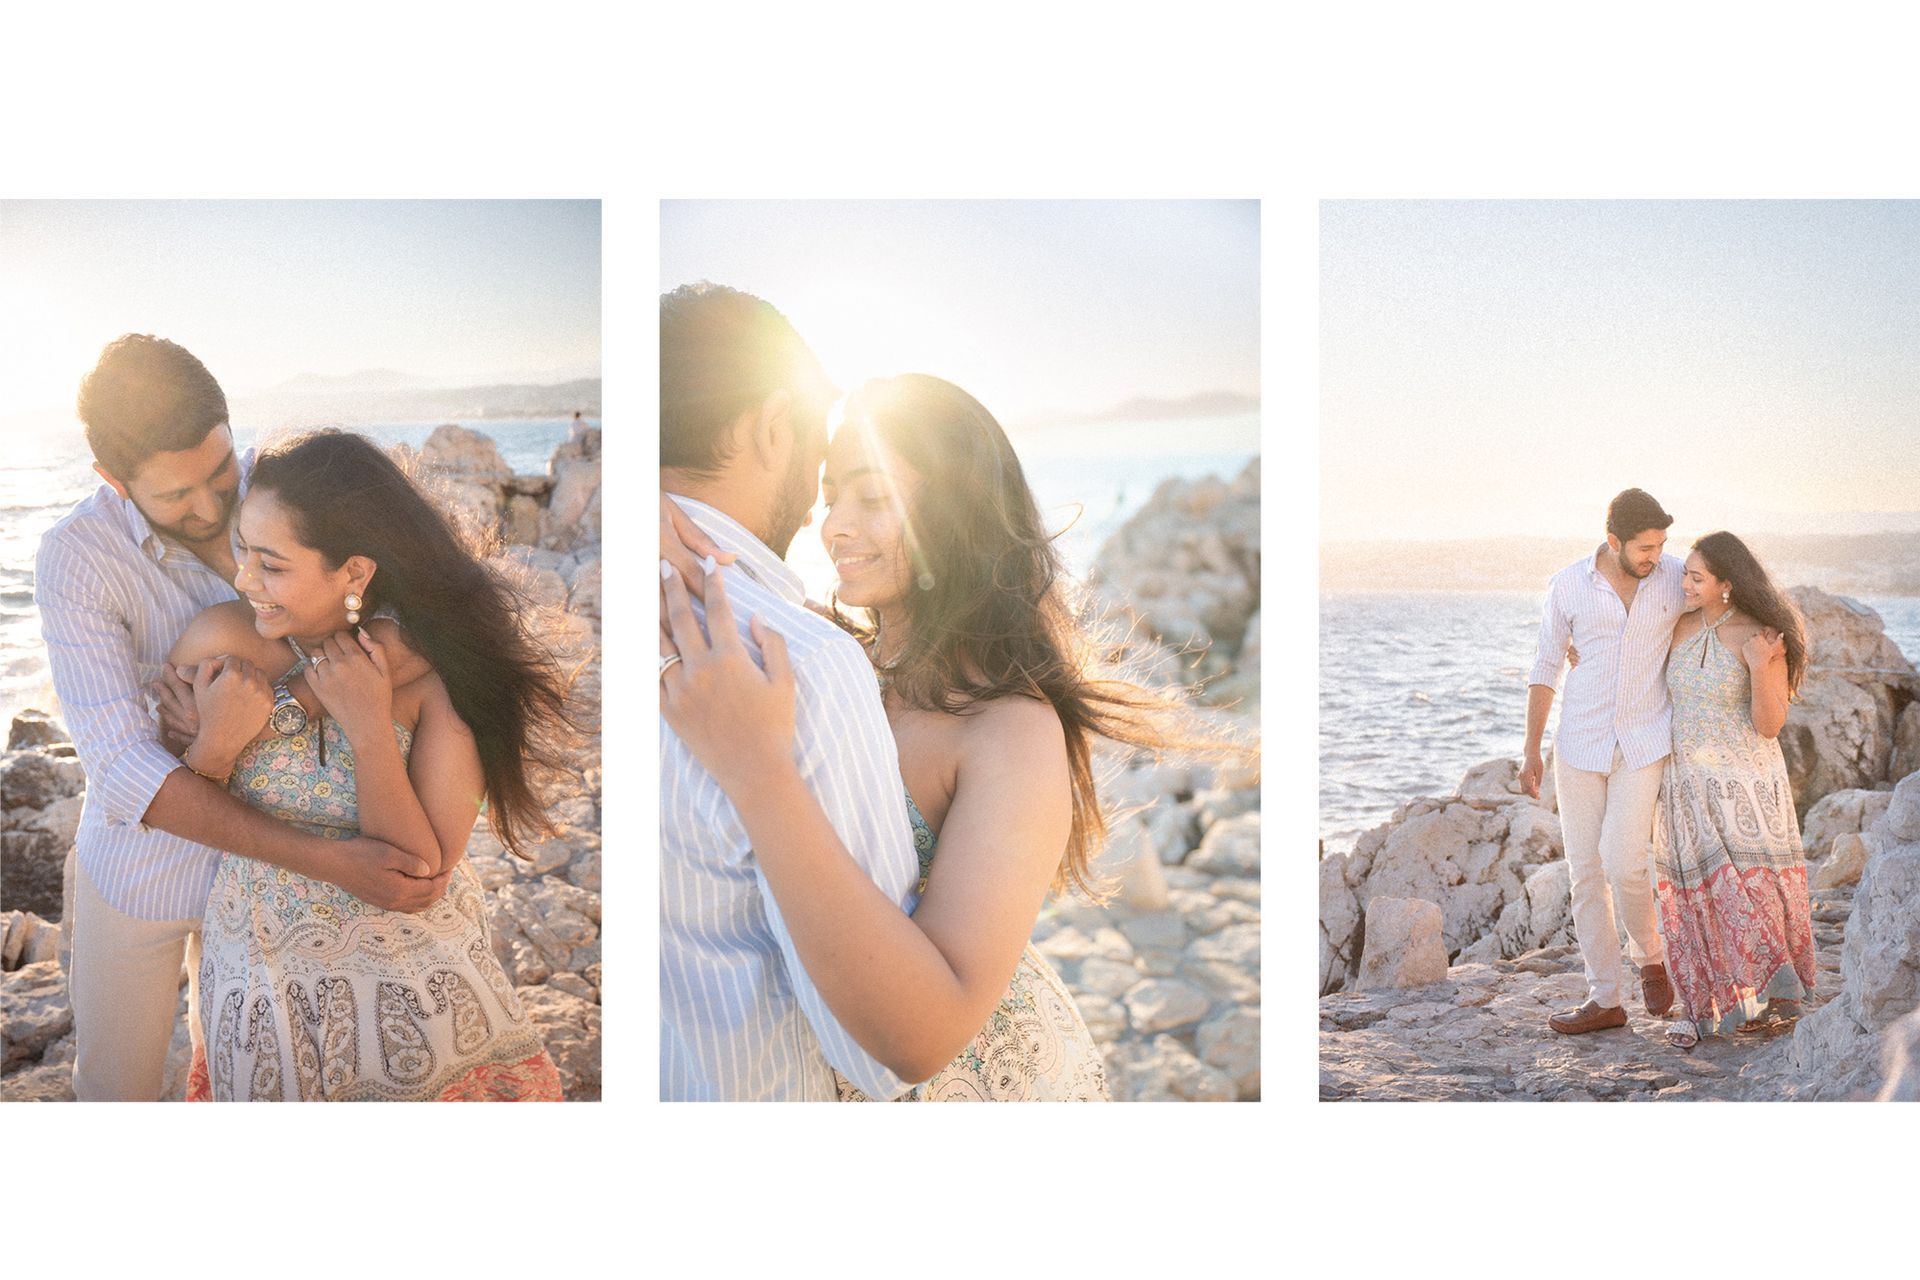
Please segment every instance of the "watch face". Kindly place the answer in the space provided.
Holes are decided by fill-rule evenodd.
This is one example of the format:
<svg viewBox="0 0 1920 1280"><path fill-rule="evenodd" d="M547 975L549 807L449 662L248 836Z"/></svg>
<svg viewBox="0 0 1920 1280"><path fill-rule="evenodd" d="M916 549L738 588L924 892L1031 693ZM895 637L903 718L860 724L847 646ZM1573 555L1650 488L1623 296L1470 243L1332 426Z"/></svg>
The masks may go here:
<svg viewBox="0 0 1920 1280"><path fill-rule="evenodd" d="M277 702L271 714L269 723L276 733L282 736L292 736L303 730L308 723L308 714L300 704L289 696L286 700Z"/></svg>

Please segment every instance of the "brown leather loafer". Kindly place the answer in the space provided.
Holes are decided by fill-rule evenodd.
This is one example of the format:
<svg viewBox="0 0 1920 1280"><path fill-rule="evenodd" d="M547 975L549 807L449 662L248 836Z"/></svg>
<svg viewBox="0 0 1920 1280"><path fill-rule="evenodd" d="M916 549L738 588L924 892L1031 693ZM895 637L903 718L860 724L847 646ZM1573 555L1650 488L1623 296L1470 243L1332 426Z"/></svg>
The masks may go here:
<svg viewBox="0 0 1920 1280"><path fill-rule="evenodd" d="M1653 1016L1663 1016L1668 1013L1673 1003L1675 993L1663 964L1656 963L1641 967L1640 974L1646 1011Z"/></svg>
<svg viewBox="0 0 1920 1280"><path fill-rule="evenodd" d="M1603 1007L1590 1000L1577 1009L1552 1015L1549 1019L1549 1025L1556 1032L1572 1035L1627 1026L1628 1020L1622 1007Z"/></svg>

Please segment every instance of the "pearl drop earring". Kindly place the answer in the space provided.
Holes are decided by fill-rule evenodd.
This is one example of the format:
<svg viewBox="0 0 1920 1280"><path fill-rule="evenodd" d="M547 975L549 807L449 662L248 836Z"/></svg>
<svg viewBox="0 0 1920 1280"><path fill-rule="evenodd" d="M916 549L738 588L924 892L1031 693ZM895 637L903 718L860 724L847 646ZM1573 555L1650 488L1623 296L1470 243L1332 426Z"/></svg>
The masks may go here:
<svg viewBox="0 0 1920 1280"><path fill-rule="evenodd" d="M360 620L360 610L363 604L363 598L357 593L348 593L343 600L347 611L347 621L349 625L357 625Z"/></svg>

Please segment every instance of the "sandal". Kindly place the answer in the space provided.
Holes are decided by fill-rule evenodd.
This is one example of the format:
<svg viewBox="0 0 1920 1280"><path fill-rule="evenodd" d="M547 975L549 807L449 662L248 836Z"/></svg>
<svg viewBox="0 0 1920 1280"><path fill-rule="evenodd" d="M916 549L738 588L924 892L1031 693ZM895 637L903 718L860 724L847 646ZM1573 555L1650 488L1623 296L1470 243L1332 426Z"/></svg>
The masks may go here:
<svg viewBox="0 0 1920 1280"><path fill-rule="evenodd" d="M1682 1050L1690 1050L1699 1043L1700 1037L1695 1024L1689 1021L1674 1021L1666 1031L1665 1037L1670 1046Z"/></svg>

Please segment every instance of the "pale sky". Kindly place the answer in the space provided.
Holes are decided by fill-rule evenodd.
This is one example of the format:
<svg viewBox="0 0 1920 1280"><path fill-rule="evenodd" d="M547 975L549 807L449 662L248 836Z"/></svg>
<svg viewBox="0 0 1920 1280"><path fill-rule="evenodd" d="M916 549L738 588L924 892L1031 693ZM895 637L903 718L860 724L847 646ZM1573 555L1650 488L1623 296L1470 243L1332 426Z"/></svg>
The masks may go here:
<svg viewBox="0 0 1920 1280"><path fill-rule="evenodd" d="M1215 390L1259 394L1259 213L1256 201L738 201L666 201L661 208L661 289L705 279L760 295L785 312L843 389L867 377L913 371L935 374L961 385L1010 426L1043 417L1101 413L1132 397L1176 398Z"/></svg>
<svg viewBox="0 0 1920 1280"><path fill-rule="evenodd" d="M1599 533L1606 501L1624 487L1645 487L1691 527L1855 531L1895 522L1882 513L1920 512L1920 201L1326 202L1321 209L1321 504L1326 540Z"/></svg>
<svg viewBox="0 0 1920 1280"><path fill-rule="evenodd" d="M0 201L0 415L71 405L78 383L105 344L125 332L151 332L181 342L213 370L230 396L266 389L302 373L341 375L372 369L396 369L448 387L503 381L553 382L600 373L600 205L595 201Z"/></svg>

